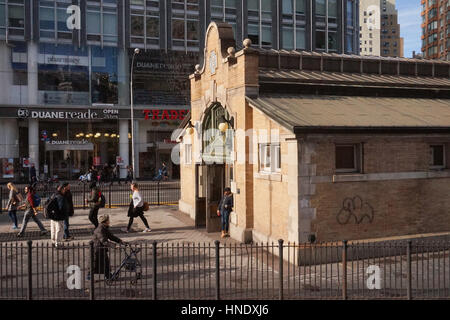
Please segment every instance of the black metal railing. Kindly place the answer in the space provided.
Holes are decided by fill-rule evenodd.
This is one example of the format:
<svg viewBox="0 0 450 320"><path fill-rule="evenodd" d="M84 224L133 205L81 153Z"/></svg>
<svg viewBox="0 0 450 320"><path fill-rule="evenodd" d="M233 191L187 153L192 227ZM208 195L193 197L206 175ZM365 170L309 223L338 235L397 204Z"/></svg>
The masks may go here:
<svg viewBox="0 0 450 320"><path fill-rule="evenodd" d="M87 276L94 273L94 261L98 261L98 249L89 243L67 244L62 248L56 249L49 244L26 242L0 244L0 299L191 299L195 300L234 299L243 300L270 299L450 299L450 241L416 241L364 243L329 243L307 244L284 243L281 239L279 243L237 244L205 243L140 243L129 246L117 246L109 248L108 254L113 277L106 281L102 275Z"/></svg>
<svg viewBox="0 0 450 320"><path fill-rule="evenodd" d="M168 205L177 204L180 197L180 181L164 181L162 182L139 182L140 192L145 201L152 205ZM120 207L124 207L128 206L131 200L131 192L129 184L123 184L119 185L115 184L106 183L99 186L106 200L106 208ZM88 208L85 201L89 196L89 186L84 183L77 183L71 184L71 191L75 209L84 209ZM0 186L0 213L5 212L9 194L9 190L4 186ZM45 200L55 192L55 187L47 187L45 188L38 188L37 193L42 198L41 206L44 204ZM19 191L23 196L24 192L24 186L19 186Z"/></svg>

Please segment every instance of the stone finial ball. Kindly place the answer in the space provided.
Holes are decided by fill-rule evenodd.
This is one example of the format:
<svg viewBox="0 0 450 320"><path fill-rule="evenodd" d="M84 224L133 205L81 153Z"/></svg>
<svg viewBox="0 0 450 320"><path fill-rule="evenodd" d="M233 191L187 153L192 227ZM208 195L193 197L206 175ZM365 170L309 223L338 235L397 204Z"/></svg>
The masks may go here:
<svg viewBox="0 0 450 320"><path fill-rule="evenodd" d="M252 41L248 38L246 38L243 42L243 44L245 48L249 48L252 44Z"/></svg>
<svg viewBox="0 0 450 320"><path fill-rule="evenodd" d="M236 51L234 47L229 47L227 50L227 51L230 56L234 56Z"/></svg>
<svg viewBox="0 0 450 320"><path fill-rule="evenodd" d="M195 65L195 70L196 72L200 72L200 65L198 64Z"/></svg>

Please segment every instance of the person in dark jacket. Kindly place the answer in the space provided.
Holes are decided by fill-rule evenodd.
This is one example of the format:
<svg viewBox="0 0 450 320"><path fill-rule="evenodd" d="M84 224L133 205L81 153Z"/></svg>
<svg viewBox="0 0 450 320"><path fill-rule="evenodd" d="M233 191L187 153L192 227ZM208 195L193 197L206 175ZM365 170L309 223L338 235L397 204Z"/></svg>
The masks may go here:
<svg viewBox="0 0 450 320"><path fill-rule="evenodd" d="M93 235L94 251L94 267L93 265L94 274L104 274L105 279L110 279L112 275L110 271L110 264L108 252L108 247L110 247L112 241L116 243L125 245L128 244L117 237L113 235L109 229L110 224L110 220L108 215L102 215L99 219L99 225L95 230ZM88 279L92 276L89 274Z"/></svg>
<svg viewBox="0 0 450 320"><path fill-rule="evenodd" d="M62 184L57 187L57 191L54 196L57 200L58 208L57 214L51 218L51 235L52 245L57 248L61 245L62 240L63 236L63 223L69 215L69 205L67 199L65 195L67 190L67 184Z"/></svg>
<svg viewBox="0 0 450 320"><path fill-rule="evenodd" d="M38 226L41 232L41 235L46 235L48 232L42 224L37 216L38 212L34 200L34 196L35 192L32 186L26 186L25 189L25 203L18 207L19 210L24 209L25 211L21 228L16 237L22 237L26 229L29 219L33 219Z"/></svg>
<svg viewBox="0 0 450 320"><path fill-rule="evenodd" d="M64 196L66 199L68 207L68 215L64 221L64 240L68 241L73 239L74 238L70 235L69 226L69 217L72 217L74 214L74 210L73 199L72 194L70 190L70 184L65 182L62 186L65 188L65 192Z"/></svg>
<svg viewBox="0 0 450 320"><path fill-rule="evenodd" d="M31 164L30 171L30 183L33 184L37 181L37 176L36 169L34 164Z"/></svg>
<svg viewBox="0 0 450 320"><path fill-rule="evenodd" d="M90 221L94 226L94 228L97 228L99 223L98 222L98 212L100 208L100 204L101 198L100 199L101 192L99 188L97 186L96 182L92 182L90 186L90 194L88 199L86 199L86 203L90 206L89 216L88 216Z"/></svg>
<svg viewBox="0 0 450 320"><path fill-rule="evenodd" d="M218 206L217 215L221 217L221 228L222 232L221 236L222 238L227 237L229 237L229 218L233 208L233 196L231 192L231 189L227 187L227 188L224 189L224 195L221 200Z"/></svg>

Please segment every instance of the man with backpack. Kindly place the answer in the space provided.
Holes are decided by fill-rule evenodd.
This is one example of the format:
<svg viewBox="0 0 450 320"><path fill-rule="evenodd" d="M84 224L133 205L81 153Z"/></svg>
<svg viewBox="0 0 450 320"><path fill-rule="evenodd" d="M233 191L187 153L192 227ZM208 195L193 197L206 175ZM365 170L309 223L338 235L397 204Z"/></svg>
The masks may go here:
<svg viewBox="0 0 450 320"><path fill-rule="evenodd" d="M69 205L65 196L67 189L67 184L62 184L58 186L56 193L52 195L50 199L46 202L45 209L46 215L51 221L51 235L52 245L57 248L59 247L62 241L63 237L63 224L64 220L68 217L69 213Z"/></svg>
<svg viewBox="0 0 450 320"><path fill-rule="evenodd" d="M38 226L41 231L41 235L46 235L48 232L44 227L41 222L37 216L38 212L37 213L37 208L40 203L40 198L36 195L32 186L26 186L25 189L26 196L25 203L17 209L24 209L25 211L21 228L16 237L22 237L26 229L29 219L33 219Z"/></svg>
<svg viewBox="0 0 450 320"><path fill-rule="evenodd" d="M98 226L98 213L100 208L105 207L105 198L102 194L100 189L97 186L95 182L92 182L90 186L91 191L88 199L86 199L86 203L90 205L89 219L96 229Z"/></svg>

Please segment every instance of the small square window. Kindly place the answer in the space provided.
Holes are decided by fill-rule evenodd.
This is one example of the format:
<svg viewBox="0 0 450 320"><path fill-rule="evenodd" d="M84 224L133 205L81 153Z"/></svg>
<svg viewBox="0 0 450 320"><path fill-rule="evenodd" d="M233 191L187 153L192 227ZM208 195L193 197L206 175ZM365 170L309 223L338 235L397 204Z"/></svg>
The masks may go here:
<svg viewBox="0 0 450 320"><path fill-rule="evenodd" d="M444 145L431 145L430 148L430 168L439 169L443 169L445 166L445 150Z"/></svg>
<svg viewBox="0 0 450 320"><path fill-rule="evenodd" d="M337 144L335 150L335 158L336 172L359 172L360 163L360 159L359 144Z"/></svg>

